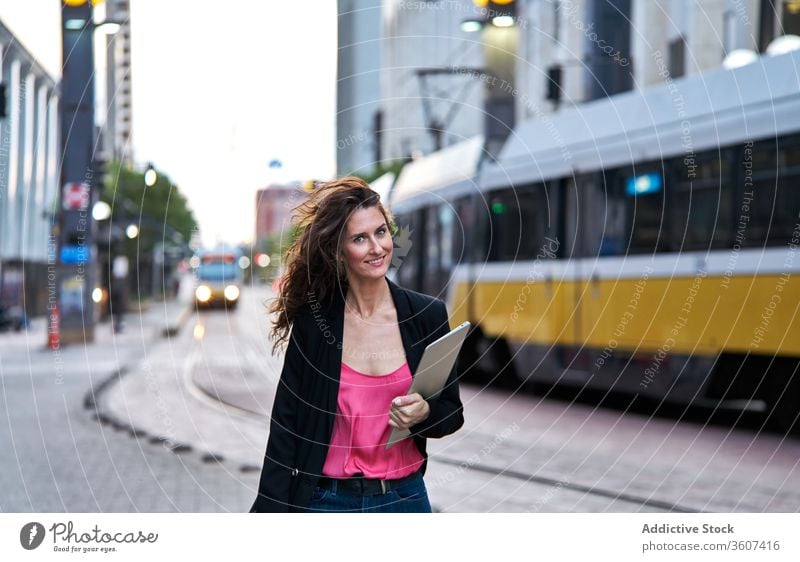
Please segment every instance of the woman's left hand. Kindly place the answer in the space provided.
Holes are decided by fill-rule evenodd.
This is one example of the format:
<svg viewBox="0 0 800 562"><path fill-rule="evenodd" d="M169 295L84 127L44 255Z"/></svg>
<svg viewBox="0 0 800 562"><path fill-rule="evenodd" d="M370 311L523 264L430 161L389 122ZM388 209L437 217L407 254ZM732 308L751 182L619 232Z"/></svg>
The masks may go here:
<svg viewBox="0 0 800 562"><path fill-rule="evenodd" d="M394 428L403 430L423 421L430 415L430 407L427 401L425 401L419 393L414 393L409 395L400 396L393 399L389 415L389 425Z"/></svg>

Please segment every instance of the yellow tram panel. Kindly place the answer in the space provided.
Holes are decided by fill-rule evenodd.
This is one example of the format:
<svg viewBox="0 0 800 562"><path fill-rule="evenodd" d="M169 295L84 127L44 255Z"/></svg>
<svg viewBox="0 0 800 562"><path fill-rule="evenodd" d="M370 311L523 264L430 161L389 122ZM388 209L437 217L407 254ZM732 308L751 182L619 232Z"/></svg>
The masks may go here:
<svg viewBox="0 0 800 562"><path fill-rule="evenodd" d="M794 278L788 274L751 277L735 277L726 282L722 278L718 279L718 285L727 284L727 288L720 291L722 297L717 313L719 321L714 324L721 338L729 338L725 347L738 352L763 353L800 356L800 279L796 274Z"/></svg>
<svg viewBox="0 0 800 562"><path fill-rule="evenodd" d="M535 344L584 345L598 349L610 347L628 351L652 352L662 349L666 352L689 354L712 355L721 351L800 356L800 279L785 275L723 277L697 276L687 278L666 278L587 280L561 282L541 280L534 282L476 282L470 295L469 284L461 283L456 287L451 305L453 326L467 319L480 326L487 337L506 337L510 341ZM471 314L467 301L474 298Z"/></svg>
<svg viewBox="0 0 800 562"><path fill-rule="evenodd" d="M456 282L450 300L447 305L450 312L449 315L450 325L454 327L459 325L465 321L470 320L469 315L469 308L468 304L470 285L465 282Z"/></svg>
<svg viewBox="0 0 800 562"><path fill-rule="evenodd" d="M732 352L774 353L800 355L800 323L796 317L800 294L800 281L772 276L723 278L696 276L692 278L664 279L650 279L645 283L635 280L589 282L581 305L582 335L588 346L601 348L618 343L619 349L650 351L659 350L690 354L713 354L722 349Z"/></svg>
<svg viewBox="0 0 800 562"><path fill-rule="evenodd" d="M535 344L551 344L574 345L576 332L575 322L577 315L575 308L575 298L576 282L543 281L532 282L477 282L474 288L474 306L471 321L479 325L486 336L492 337L501 336L509 340Z"/></svg>
<svg viewBox="0 0 800 562"><path fill-rule="evenodd" d="M651 352L661 348L665 351L688 353L710 354L719 348L721 342L715 341L709 330L703 331L705 322L710 316L713 309L713 295L703 283L693 286L693 280L684 278L670 279L616 279L587 281L581 304L581 338L589 347ZM691 291L691 304L686 300Z"/></svg>

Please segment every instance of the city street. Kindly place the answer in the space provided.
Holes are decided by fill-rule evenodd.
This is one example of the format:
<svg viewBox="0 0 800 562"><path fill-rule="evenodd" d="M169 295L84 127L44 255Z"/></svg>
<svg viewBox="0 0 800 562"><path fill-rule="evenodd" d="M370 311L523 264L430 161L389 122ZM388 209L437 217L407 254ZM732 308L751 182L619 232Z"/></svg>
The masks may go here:
<svg viewBox="0 0 800 562"><path fill-rule="evenodd" d="M156 304L141 316L130 316L125 333L113 335L108 325L99 325L95 344L52 352L44 348L45 334L41 320L26 334L0 334L0 377L6 414L0 432L0 444L5 451L0 469L0 511L219 511L246 512L254 496L268 429L267 415L283 359L269 353L264 302L271 294L266 287L246 287L237 311L191 311L179 333L163 337L164 320L190 307L186 291L176 303ZM466 424L455 436L429 442L431 458L426 479L434 510L445 512L729 512L796 511L800 506L800 443L775 435L647 416L541 399L528 394L462 385Z"/></svg>

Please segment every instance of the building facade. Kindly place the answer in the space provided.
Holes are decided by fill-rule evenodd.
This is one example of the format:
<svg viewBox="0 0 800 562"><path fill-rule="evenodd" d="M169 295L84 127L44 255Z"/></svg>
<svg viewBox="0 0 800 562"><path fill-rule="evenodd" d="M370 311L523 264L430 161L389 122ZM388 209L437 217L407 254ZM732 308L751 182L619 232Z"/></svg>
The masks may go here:
<svg viewBox="0 0 800 562"><path fill-rule="evenodd" d="M105 160L115 160L133 167L132 120L131 34L131 28L129 0L106 0L106 18L111 21L120 23L120 29L115 33L106 35L105 45L106 51L106 96L105 121L102 132L103 156Z"/></svg>
<svg viewBox="0 0 800 562"><path fill-rule="evenodd" d="M336 151L338 176L354 173L367 173L381 160L380 147L380 137L382 130L380 104L380 75L382 44L381 39L381 0L340 0L338 4L337 100L337 142Z"/></svg>
<svg viewBox="0 0 800 562"><path fill-rule="evenodd" d="M55 243L52 238L52 225L58 199L58 164L59 146L58 101L56 82L21 44L4 24L0 21L0 72L5 104L0 122L0 301L7 306L20 306L25 308L28 316L45 313L48 294L48 264L54 264Z"/></svg>
<svg viewBox="0 0 800 562"><path fill-rule="evenodd" d="M255 242L256 248L270 237L282 233L290 226L291 214L292 209L304 201L308 197L308 192L304 190L299 182L284 184L273 184L263 189L258 190L256 194L256 225Z"/></svg>
<svg viewBox="0 0 800 562"><path fill-rule="evenodd" d="M383 116L382 153L385 160L409 159L436 151L482 133L484 129L483 96L485 49L480 34L462 30L462 22L478 17L477 9L470 0L441 0L432 2L397 0L388 0L383 4L382 25L381 111Z"/></svg>
<svg viewBox="0 0 800 562"><path fill-rule="evenodd" d="M375 9L370 10L370 21L350 17L347 35L340 34L340 69L346 69L347 76L369 76L370 116L364 115L361 123L378 123L371 128L339 125L339 137L361 139L384 161L418 157L482 133L489 149L493 139L505 139L497 131L550 113L634 89L643 89L673 79L718 68L730 53L744 48L763 55L774 39L784 35L800 35L800 0L520 0L505 2L458 0L388 0L381 5L380 42L380 103L377 115L373 101L375 41L355 42L358 26L374 29ZM339 112L354 106L355 94L339 95ZM495 17L502 8L513 15L513 24L498 25ZM353 9L350 2L341 2L340 13ZM368 50L373 58L363 57Z"/></svg>

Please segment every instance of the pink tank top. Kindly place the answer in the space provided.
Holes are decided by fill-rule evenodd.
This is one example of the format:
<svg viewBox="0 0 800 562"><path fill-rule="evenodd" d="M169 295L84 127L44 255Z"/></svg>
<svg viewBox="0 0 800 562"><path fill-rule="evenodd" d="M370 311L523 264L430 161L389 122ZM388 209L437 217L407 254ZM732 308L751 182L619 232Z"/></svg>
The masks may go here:
<svg viewBox="0 0 800 562"><path fill-rule="evenodd" d="M360 473L366 478L385 479L397 479L410 475L421 467L424 459L411 438L406 438L389 449L384 449L393 428L388 423L392 399L406 394L412 382L412 376L407 362L393 372L383 376L373 376L358 372L342 362L337 411L331 441L323 469L323 475L333 478L346 478Z"/></svg>

